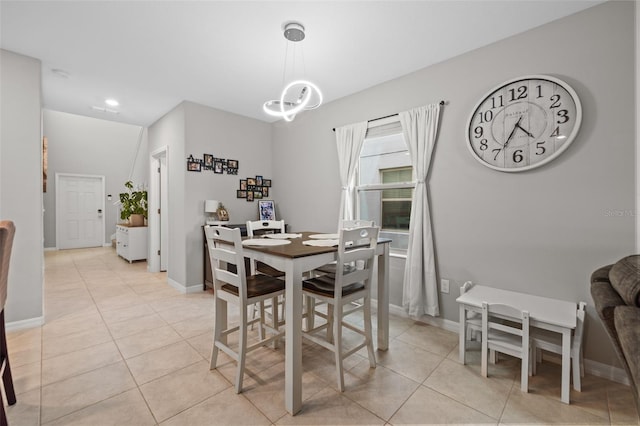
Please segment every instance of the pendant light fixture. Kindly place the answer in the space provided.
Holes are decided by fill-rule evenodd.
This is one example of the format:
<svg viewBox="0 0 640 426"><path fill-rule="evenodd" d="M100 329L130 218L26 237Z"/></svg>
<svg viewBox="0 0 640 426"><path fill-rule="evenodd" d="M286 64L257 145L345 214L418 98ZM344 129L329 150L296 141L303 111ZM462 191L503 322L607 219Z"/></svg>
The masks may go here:
<svg viewBox="0 0 640 426"><path fill-rule="evenodd" d="M314 109L320 106L323 100L322 93L316 84L304 79L296 79L285 86L282 91L279 99L266 101L263 105L264 112L272 116L279 117L287 121L292 121L296 114L304 110L309 110ZM285 54L285 60L283 74L283 85L286 77L289 49L289 45L293 44L292 61L292 74L295 73L296 48L295 44L305 39L305 31L304 26L297 22L289 22L284 25L284 36L287 41L287 48ZM303 70L304 68L304 57L302 55Z"/></svg>

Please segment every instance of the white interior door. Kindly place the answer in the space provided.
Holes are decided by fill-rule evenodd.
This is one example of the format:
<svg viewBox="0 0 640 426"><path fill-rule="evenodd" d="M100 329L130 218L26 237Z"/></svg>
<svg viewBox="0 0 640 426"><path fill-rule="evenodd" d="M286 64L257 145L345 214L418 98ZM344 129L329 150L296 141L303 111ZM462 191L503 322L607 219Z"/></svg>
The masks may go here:
<svg viewBox="0 0 640 426"><path fill-rule="evenodd" d="M97 247L102 246L104 242L104 176L98 176L62 174L56 173L56 237L58 249Z"/></svg>

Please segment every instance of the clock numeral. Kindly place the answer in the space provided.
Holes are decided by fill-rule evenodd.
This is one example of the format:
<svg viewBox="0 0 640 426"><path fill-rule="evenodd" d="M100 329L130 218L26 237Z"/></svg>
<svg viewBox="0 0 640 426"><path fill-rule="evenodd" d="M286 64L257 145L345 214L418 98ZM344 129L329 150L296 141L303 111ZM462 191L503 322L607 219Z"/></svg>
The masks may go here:
<svg viewBox="0 0 640 426"><path fill-rule="evenodd" d="M478 114L480 117L480 124L490 122L493 118L493 112L492 110L488 110L483 113L484 112L479 112Z"/></svg>
<svg viewBox="0 0 640 426"><path fill-rule="evenodd" d="M495 153L494 160L495 161L497 161L498 155L500 154L501 150L502 149L494 149L491 151Z"/></svg>
<svg viewBox="0 0 640 426"><path fill-rule="evenodd" d="M562 124L567 122L570 118L568 114L568 110L562 109L557 112L557 115L559 118L557 122L558 124Z"/></svg>
<svg viewBox="0 0 640 426"><path fill-rule="evenodd" d="M502 95L498 95L497 97L493 97L491 98L492 104L492 109L494 109L498 107L502 107L504 106L503 97ZM496 99L500 100L499 101L499 103L497 105Z"/></svg>
<svg viewBox="0 0 640 426"><path fill-rule="evenodd" d="M536 88L537 88L538 94L537 98L539 98L543 97L542 92L542 87L541 85L537 85Z"/></svg>
<svg viewBox="0 0 640 426"><path fill-rule="evenodd" d="M479 150L484 151L488 149L488 143L487 139L481 139L480 144Z"/></svg>
<svg viewBox="0 0 640 426"><path fill-rule="evenodd" d="M555 128L555 129L550 136L551 137L558 137L560 134L559 130L559 126Z"/></svg>
<svg viewBox="0 0 640 426"><path fill-rule="evenodd" d="M560 100L561 96L559 94L555 94L551 96L550 99L552 102L550 108L557 108L561 106Z"/></svg>
<svg viewBox="0 0 640 426"><path fill-rule="evenodd" d="M477 139L482 137L484 132L482 126L478 126L474 128L474 130L475 138Z"/></svg>
<svg viewBox="0 0 640 426"><path fill-rule="evenodd" d="M515 150L513 153L513 160L515 163L519 163L523 161L524 158L522 154L524 152L521 150Z"/></svg>
<svg viewBox="0 0 640 426"><path fill-rule="evenodd" d="M546 152L546 148L542 145L544 145L546 141L536 142L536 147L538 150L537 152L536 150L536 155L542 155Z"/></svg>
<svg viewBox="0 0 640 426"><path fill-rule="evenodd" d="M523 85L517 88L517 92L516 94L516 89L512 88L513 89L509 89L510 97L510 101L512 102L516 100L523 99L527 97L528 90L527 86Z"/></svg>

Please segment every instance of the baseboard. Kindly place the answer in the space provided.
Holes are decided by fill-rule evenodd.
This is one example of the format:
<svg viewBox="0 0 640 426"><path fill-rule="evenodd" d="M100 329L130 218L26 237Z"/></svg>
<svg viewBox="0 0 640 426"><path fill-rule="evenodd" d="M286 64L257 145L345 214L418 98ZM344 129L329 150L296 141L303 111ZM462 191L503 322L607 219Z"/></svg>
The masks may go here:
<svg viewBox="0 0 640 426"><path fill-rule="evenodd" d="M200 284L193 285L186 287L174 280L168 277L167 276L167 281L170 286L178 291L183 294L189 294L193 293L202 292L203 290L203 286L204 285Z"/></svg>
<svg viewBox="0 0 640 426"><path fill-rule="evenodd" d="M38 327L44 325L44 316L24 320L9 322L5 323L5 329L7 332Z"/></svg>
<svg viewBox="0 0 640 426"><path fill-rule="evenodd" d="M624 369L588 359L584 359L584 364L585 373L598 377L606 379L629 386L630 386L630 381ZM416 320L430 325L439 327L446 330L457 334L459 330L459 322L427 316L423 316ZM389 313L404 318L410 318L401 306L393 305L389 304ZM543 355L543 360L561 364L561 356L545 352ZM377 300L372 300L372 306L377 306Z"/></svg>
<svg viewBox="0 0 640 426"><path fill-rule="evenodd" d="M57 247L44 247L44 251L57 251Z"/></svg>

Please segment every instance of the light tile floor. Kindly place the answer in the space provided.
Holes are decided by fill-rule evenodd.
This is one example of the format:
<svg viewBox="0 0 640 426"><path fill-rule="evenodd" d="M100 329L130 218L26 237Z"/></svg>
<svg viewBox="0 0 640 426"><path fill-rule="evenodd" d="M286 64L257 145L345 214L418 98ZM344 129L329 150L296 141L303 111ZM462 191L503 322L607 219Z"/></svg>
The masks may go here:
<svg viewBox="0 0 640 426"><path fill-rule="evenodd" d="M639 425L631 391L626 386L588 375L584 379L582 392L571 391L571 406L559 402L559 366L546 362L540 365L539 374L531 379L528 395L519 390L519 361L510 358L490 367L490 378L480 377L479 352L470 351L470 364L462 367L457 360L457 334L393 315L390 324L390 350L377 353L378 367L371 370L363 350L346 360L345 393L336 392L333 356L323 348L304 342L303 410L293 418L284 410L284 349L262 348L248 355L243 394L235 394L232 385L236 365L222 353L218 370L208 370L213 326L213 300L211 291L183 296L167 285L165 274L147 273L145 262L130 264L117 256L112 248L45 252L45 326L8 333L8 343L18 403L8 409L10 425L104 425L365 424L510 424Z"/></svg>

